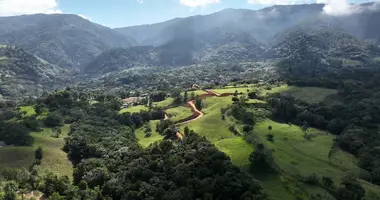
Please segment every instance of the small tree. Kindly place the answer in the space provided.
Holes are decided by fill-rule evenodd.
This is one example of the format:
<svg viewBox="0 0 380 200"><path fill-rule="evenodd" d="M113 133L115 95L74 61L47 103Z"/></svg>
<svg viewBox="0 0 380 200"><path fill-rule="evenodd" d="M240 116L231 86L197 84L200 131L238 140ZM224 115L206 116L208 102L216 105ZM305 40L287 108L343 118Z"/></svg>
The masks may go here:
<svg viewBox="0 0 380 200"><path fill-rule="evenodd" d="M43 151L42 147L38 147L35 152L35 159L38 160L42 160L43 156Z"/></svg>
<svg viewBox="0 0 380 200"><path fill-rule="evenodd" d="M184 93L183 102L186 103L187 103L188 99L188 93L186 90Z"/></svg>
<svg viewBox="0 0 380 200"><path fill-rule="evenodd" d="M235 97L237 97L239 93L238 92L237 90L236 90L233 95Z"/></svg>
<svg viewBox="0 0 380 200"><path fill-rule="evenodd" d="M333 181L330 177L324 176L322 178L322 182L325 193L325 198L327 198L327 192L333 185Z"/></svg>
<svg viewBox="0 0 380 200"><path fill-rule="evenodd" d="M60 114L56 113L49 113L49 114L46 119L45 118L44 124L49 127L61 126L63 123L63 118Z"/></svg>
<svg viewBox="0 0 380 200"><path fill-rule="evenodd" d="M191 92L190 99L192 100L196 97L195 92Z"/></svg>
<svg viewBox="0 0 380 200"><path fill-rule="evenodd" d="M267 134L266 137L267 137L267 141L272 142L274 142L274 135L272 134Z"/></svg>
<svg viewBox="0 0 380 200"><path fill-rule="evenodd" d="M190 130L188 127L185 127L184 130L184 134L187 135L189 134Z"/></svg>
<svg viewBox="0 0 380 200"><path fill-rule="evenodd" d="M145 131L144 129L145 137L150 137L152 134L152 130L150 124L149 123L145 125Z"/></svg>
<svg viewBox="0 0 380 200"><path fill-rule="evenodd" d="M238 103L239 102L239 98L234 96L233 98L232 96L232 100L234 103Z"/></svg>
<svg viewBox="0 0 380 200"><path fill-rule="evenodd" d="M251 164L251 168L254 170L264 171L273 170L274 168L274 160L271 153L270 152L266 150L265 146L262 144L258 144L255 151L252 152L249 157L249 160Z"/></svg>
<svg viewBox="0 0 380 200"><path fill-rule="evenodd" d="M202 100L199 98L197 98L195 102L195 106L200 112L202 109Z"/></svg>
<svg viewBox="0 0 380 200"><path fill-rule="evenodd" d="M16 200L17 198L16 199L17 195L16 192L18 189L17 183L13 181L6 183L4 189L4 194L5 192L3 199L6 200Z"/></svg>

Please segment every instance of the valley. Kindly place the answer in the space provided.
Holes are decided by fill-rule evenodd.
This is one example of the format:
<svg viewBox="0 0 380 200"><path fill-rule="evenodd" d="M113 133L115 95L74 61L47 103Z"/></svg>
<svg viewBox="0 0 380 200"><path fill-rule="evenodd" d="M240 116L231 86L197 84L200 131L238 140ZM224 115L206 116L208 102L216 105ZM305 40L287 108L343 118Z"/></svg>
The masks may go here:
<svg viewBox="0 0 380 200"><path fill-rule="evenodd" d="M326 4L275 5L258 10L242 9L225 9L214 13L174 19L160 23L116 28L109 28L74 14L36 14L0 17L0 97L0 200L38 199L57 200L95 199L100 200L156 200L228 199L269 200L380 200L380 128L380 31L380 4L376 2L349 4L355 12L333 15L326 12Z"/></svg>

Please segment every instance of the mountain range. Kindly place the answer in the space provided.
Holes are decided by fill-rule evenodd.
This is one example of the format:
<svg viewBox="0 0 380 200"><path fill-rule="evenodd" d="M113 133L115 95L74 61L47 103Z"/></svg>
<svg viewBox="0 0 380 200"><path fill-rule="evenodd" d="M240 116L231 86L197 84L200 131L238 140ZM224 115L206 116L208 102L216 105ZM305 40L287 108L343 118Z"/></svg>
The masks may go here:
<svg viewBox="0 0 380 200"><path fill-rule="evenodd" d="M206 65L210 63L232 63L263 62L280 63L288 69L291 64L295 69L302 64L302 70L318 69L318 73L340 68L340 65L334 68L336 61L354 63L360 65L371 62L379 58L380 28L380 6L376 3L368 3L352 6L351 13L343 15L331 15L324 12L325 4L313 4L274 6L258 10L236 9L226 9L216 13L175 19L155 24L112 29L91 22L76 15L44 15L40 14L9 17L0 17L0 25L5 28L0 30L0 44L10 46L31 56L18 55L20 59L35 63L34 68L38 71L44 71L46 66L65 71L63 75L70 73L75 75L66 77L64 83L72 83L102 76L106 74L115 73L134 67L176 67L194 65ZM8 74L29 74L31 79L42 80L42 77L15 63L11 64L18 66L17 70L8 66ZM52 74L49 79L54 82L57 76L60 82L62 76ZM12 76L15 81L21 83L24 76ZM2 79L1 92L6 85ZM38 63L42 59L44 64Z"/></svg>

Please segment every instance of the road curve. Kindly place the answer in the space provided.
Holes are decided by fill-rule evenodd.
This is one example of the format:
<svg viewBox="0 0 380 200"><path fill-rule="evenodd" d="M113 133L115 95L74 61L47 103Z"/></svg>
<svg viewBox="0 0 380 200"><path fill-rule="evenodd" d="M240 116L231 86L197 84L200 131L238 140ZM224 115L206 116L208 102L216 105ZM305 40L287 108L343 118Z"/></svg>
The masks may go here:
<svg viewBox="0 0 380 200"><path fill-rule="evenodd" d="M192 111L194 116L196 116L195 118L179 123L175 124L177 125L181 125L186 124L199 119L204 116L204 113L198 110L195 105L194 102L196 101L189 101L188 100L187 105L189 105Z"/></svg>
<svg viewBox="0 0 380 200"><path fill-rule="evenodd" d="M175 124L176 125L181 125L186 124L199 119L204 116L204 113L198 110L195 105L195 100L190 100L192 101L188 101L187 104L191 109L193 113L193 116L197 116L193 118L186 121ZM202 90L211 96L215 96L219 97L222 96L222 95L214 91L209 89ZM179 132L177 132L176 135L180 140L184 140L183 139L185 135L183 133ZM165 112L165 116L164 120L168 120L169 118L167 114Z"/></svg>

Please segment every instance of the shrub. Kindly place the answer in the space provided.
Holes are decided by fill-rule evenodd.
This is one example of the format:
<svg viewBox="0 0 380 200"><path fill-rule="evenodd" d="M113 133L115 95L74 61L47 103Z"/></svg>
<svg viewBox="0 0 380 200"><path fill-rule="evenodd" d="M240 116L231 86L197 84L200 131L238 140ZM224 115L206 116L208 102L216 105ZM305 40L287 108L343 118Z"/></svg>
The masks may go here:
<svg viewBox="0 0 380 200"><path fill-rule="evenodd" d="M41 160L43 157L43 151L42 147L38 147L35 152L35 159L37 160Z"/></svg>
<svg viewBox="0 0 380 200"><path fill-rule="evenodd" d="M266 137L267 137L267 141L274 142L274 135L272 134L267 134Z"/></svg>
<svg viewBox="0 0 380 200"><path fill-rule="evenodd" d="M63 118L60 114L56 113L49 113L49 115L47 117L44 121L45 126L51 127L62 126L63 124Z"/></svg>

